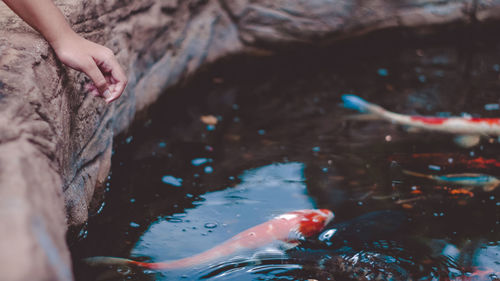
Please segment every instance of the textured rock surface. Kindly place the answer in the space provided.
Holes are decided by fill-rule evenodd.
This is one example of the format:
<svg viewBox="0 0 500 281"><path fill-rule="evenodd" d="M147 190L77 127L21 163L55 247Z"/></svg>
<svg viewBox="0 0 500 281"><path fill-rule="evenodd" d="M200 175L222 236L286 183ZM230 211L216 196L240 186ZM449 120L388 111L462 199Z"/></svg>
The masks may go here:
<svg viewBox="0 0 500 281"><path fill-rule="evenodd" d="M84 91L85 76L61 65L45 41L0 2L0 118L0 225L1 263L2 280L71 280L69 253L63 239L67 225L81 225L87 220L88 207L96 188L101 188L109 170L113 135L126 129L138 111L144 109L158 98L160 94L205 64L230 54L271 47L275 50L289 43L321 44L373 31L399 27L423 28L446 24L467 24L476 19L480 22L488 22L499 18L500 1L479 0L477 7L472 0L456 1L430 1L416 0L394 1L301 0L273 1L228 0L100 1L73 0L69 1L56 1L76 31L87 38L110 47L115 53L129 75L129 85L123 96L111 106L106 106L103 101L92 97Z"/></svg>

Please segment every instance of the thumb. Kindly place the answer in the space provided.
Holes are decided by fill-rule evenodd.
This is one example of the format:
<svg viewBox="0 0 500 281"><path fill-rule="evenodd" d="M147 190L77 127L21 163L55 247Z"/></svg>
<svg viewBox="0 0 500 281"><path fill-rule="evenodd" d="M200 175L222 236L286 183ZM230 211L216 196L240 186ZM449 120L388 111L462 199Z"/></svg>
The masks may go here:
<svg viewBox="0 0 500 281"><path fill-rule="evenodd" d="M92 63L88 65L84 71L87 75L91 79L98 91L101 96L105 95L106 90L108 90L108 84L104 76L101 71L93 60L92 59Z"/></svg>

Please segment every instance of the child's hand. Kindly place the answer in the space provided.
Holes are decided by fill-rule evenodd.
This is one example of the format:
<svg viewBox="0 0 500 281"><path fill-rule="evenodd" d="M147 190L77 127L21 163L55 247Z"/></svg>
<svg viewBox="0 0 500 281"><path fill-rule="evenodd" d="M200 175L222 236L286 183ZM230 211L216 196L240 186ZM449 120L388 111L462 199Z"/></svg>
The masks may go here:
<svg viewBox="0 0 500 281"><path fill-rule="evenodd" d="M72 30L61 12L54 4L51 0L3 0L9 7L31 26L40 32L52 47L55 51L59 59L65 64L70 67L83 72L90 77L94 83L87 88L95 94L93 95L104 97L108 103L118 98L124 90L127 83L127 78L117 61L112 51L105 47L87 40L81 37Z"/></svg>
<svg viewBox="0 0 500 281"><path fill-rule="evenodd" d="M94 83L89 85L87 87L94 95L104 97L107 103L109 103L118 98L124 90L127 83L127 78L111 50L103 46L85 39L73 33L54 42L50 42L61 62L72 68L85 73Z"/></svg>

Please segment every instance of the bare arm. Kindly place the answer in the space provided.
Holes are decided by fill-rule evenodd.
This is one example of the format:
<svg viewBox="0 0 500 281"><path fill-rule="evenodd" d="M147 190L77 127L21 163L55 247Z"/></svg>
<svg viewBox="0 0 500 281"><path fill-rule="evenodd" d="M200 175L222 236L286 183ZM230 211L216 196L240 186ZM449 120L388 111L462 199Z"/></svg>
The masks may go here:
<svg viewBox="0 0 500 281"><path fill-rule="evenodd" d="M108 103L118 98L124 90L127 83L127 78L121 67L118 63L112 51L105 47L85 39L81 37L73 31L60 11L51 0L3 0L12 10L31 26L43 35L43 36L52 47L61 61L68 66L77 70L84 72L94 82L89 88L95 95L104 97Z"/></svg>

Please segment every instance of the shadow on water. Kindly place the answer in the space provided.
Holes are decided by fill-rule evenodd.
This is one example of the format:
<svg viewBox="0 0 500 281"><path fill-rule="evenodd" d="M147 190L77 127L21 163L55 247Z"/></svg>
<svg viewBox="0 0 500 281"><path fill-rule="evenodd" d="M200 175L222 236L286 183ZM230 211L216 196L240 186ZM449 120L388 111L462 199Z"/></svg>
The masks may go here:
<svg viewBox="0 0 500 281"><path fill-rule="evenodd" d="M181 87L170 92L138 120L129 132L117 138L114 150L112 172L105 201L72 248L77 280L186 280L222 278L226 280L393 280L465 280L467 271L481 270L488 272L482 280L493 280L492 272L500 272L499 191L483 192L479 189L466 190L402 174L403 169L433 174L474 172L500 176L499 142L495 139L485 140L477 147L466 149L453 145L450 135L409 132L399 126L379 121L361 121L350 118L354 112L340 107L340 94L353 93L398 113L443 116L467 114L484 117L500 117L500 42L480 34L478 38L452 33L423 41L406 38L404 33L392 33L378 38L344 44L319 50L295 50L281 55L260 58L234 57L210 67ZM306 208L326 208L335 212L336 218L320 236L311 237L298 247L290 249L278 243L253 250L242 251L208 265L166 272L143 271L137 268L89 268L79 262L82 257L105 255L148 261L172 260L193 255L217 245L240 232L284 212ZM212 126L201 121L199 117L212 115L218 122Z"/></svg>

